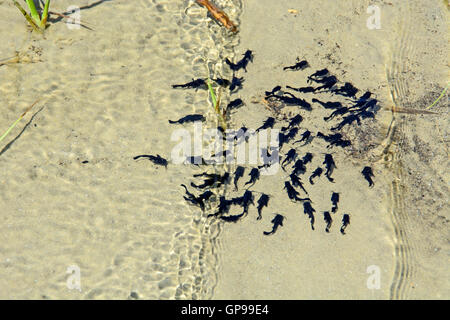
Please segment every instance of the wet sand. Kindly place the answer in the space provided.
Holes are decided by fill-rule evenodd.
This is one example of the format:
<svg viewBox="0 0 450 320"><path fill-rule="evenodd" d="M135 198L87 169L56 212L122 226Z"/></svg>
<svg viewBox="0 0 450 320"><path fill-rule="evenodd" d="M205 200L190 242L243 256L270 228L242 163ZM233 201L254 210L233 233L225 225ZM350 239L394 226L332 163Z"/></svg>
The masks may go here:
<svg viewBox="0 0 450 320"><path fill-rule="evenodd" d="M239 97L246 105L232 114L229 126L258 128L268 116L277 116L260 99L262 94L276 85L306 86L306 75L326 67L341 81L349 81L362 90L370 90L387 110L395 106L422 110L437 98L448 82L447 11L441 0L425 5L420 1L292 1L280 0L216 1L240 27L236 37L208 18L205 10L191 1L106 1L82 12L81 19L94 29L71 30L61 21L53 21L44 38L28 32L24 19L10 1L0 1L0 17L11 23L11 28L1 30L0 59L11 57L18 51L24 55L24 62L0 67L1 134L38 97L41 101L0 145L0 207L2 212L0 258L0 298L7 299L135 299L449 299L450 293L448 278L448 143L448 94L432 108L437 115L402 114L380 109L375 120L344 130L354 143L350 149L332 149L336 165L334 185L322 175L308 190L317 210L314 232L301 205L292 203L282 188L286 174L280 170L276 175L264 177L252 190L271 194L271 201L258 222L255 206L239 223L225 223L205 217L215 208L203 212L185 202L180 184L189 184L193 174L204 172L204 168L169 164L167 169L133 157L140 154L160 154L168 159L174 143L170 136L177 127L167 122L195 112L207 116L206 128L218 125L206 90L173 90L170 85L208 76L229 78L233 75L223 59L238 60L246 49L254 50L255 60L248 65L243 89L235 94L222 93L222 104ZM326 130L322 118L328 113L314 105L314 113L301 112L305 119L300 129ZM342 195L330 232L326 234L322 212L331 208L330 196L334 190ZM381 29L369 30L366 25L368 4L381 6ZM315 155L309 170L321 165L327 144L314 142L301 150ZM273 235L264 237L263 232L270 230L274 212L287 216L283 226ZM80 267L81 290L68 288L70 266ZM369 266L380 268L380 289L368 289ZM283 72L282 67L296 63L297 57L308 60L311 67L303 71ZM371 189L359 173L366 164L374 168L375 186ZM343 212L352 217L344 236L339 231ZM52 5L54 11L63 12L72 2L64 0ZM239 195L230 186L213 192L230 197ZM303 97L327 100L330 94L307 95ZM208 171L234 170L234 166L218 166ZM80 7L93 1L80 1ZM282 112L296 112L291 107Z"/></svg>

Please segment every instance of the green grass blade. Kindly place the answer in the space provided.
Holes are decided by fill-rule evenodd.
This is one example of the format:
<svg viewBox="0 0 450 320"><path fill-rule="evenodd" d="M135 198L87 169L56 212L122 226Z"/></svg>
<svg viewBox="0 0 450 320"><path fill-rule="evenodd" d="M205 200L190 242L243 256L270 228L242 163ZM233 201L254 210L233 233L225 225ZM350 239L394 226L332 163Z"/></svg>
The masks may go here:
<svg viewBox="0 0 450 320"><path fill-rule="evenodd" d="M37 23L35 24L39 24L41 23L41 19L40 18L39 13L38 13L33 0L26 0L26 2L30 10L31 16L34 20Z"/></svg>
<svg viewBox="0 0 450 320"><path fill-rule="evenodd" d="M216 97L213 90L212 86L209 79L207 79L207 85L209 89L210 94L212 99L213 105L216 106L217 102Z"/></svg>
<svg viewBox="0 0 450 320"><path fill-rule="evenodd" d="M45 4L44 10L42 15L41 24L41 28L44 29L45 29L47 21L49 8L50 2L50 0L47 0Z"/></svg>
<svg viewBox="0 0 450 320"><path fill-rule="evenodd" d="M440 95L431 105L424 109L427 110L433 107L444 95L448 88L450 83L447 83L447 85L445 89L444 89Z"/></svg>
<svg viewBox="0 0 450 320"><path fill-rule="evenodd" d="M14 5L19 9L26 19L30 24L37 32L42 33L42 31L39 27L30 16L21 6L17 1L13 0Z"/></svg>

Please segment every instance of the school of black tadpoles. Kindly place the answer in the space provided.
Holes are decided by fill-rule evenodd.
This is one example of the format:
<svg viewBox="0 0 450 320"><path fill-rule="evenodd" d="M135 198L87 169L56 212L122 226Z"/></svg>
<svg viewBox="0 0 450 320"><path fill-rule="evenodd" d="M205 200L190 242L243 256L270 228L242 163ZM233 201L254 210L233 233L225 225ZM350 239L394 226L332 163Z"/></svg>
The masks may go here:
<svg viewBox="0 0 450 320"><path fill-rule="evenodd" d="M345 148L351 145L351 141L345 139L339 131L346 126L360 125L363 120L373 118L379 109L378 100L368 91L357 97L360 90L348 82L342 83L326 69L320 69L307 77L308 86L297 88L286 85L286 89L296 93L284 91L279 85L265 92L265 100L279 103L289 106L296 106L301 110L310 112L314 109L311 103L331 111L329 115L323 119L326 124L338 119L337 125L331 126L328 133L304 131L299 132L299 126L304 119L300 112L289 119L277 120L273 117L268 117L256 131L273 128L276 122L282 125L278 138L279 142L280 166L287 174L283 189L291 201L302 204L303 213L308 217L312 230L315 229L315 217L317 213L309 196L303 177L313 186L323 173L330 183L334 183L333 172L337 167L331 151L337 148ZM271 196L261 192L249 190L261 179L260 169L273 165L270 159L270 152L266 149L263 153L264 164L250 169L247 181L240 187L244 189L242 196L231 198L220 196L217 208L207 217L214 217L226 222L237 222L248 214L250 206L255 206L258 214L255 220L261 220L264 207L268 207ZM205 210L207 203L214 199L213 189L233 183L235 191L239 191L239 179L244 178L247 168L238 165L233 173L218 174L205 172L192 176L195 180L190 183L191 191L185 184L181 185L185 192L184 199L191 204ZM242 88L244 79L235 75L242 69L246 72L248 63L253 61L253 53L248 49L240 60L235 63L226 58L225 62L233 72L233 79L211 79L220 86L227 87L232 95ZM322 165L313 170L307 178L307 167L315 155L309 152L301 156L295 147L308 145L315 138L321 139L328 143L327 147L330 151L324 155ZM326 232L330 232L334 216L339 210L340 193L332 192L330 210L322 213ZM321 93L323 92L343 96L349 103L345 105L337 101L321 101L315 98L309 102L298 96L298 93ZM174 88L207 90L207 79L193 79L188 83L171 85ZM271 230L263 232L264 236L274 234L283 223L285 218L282 214L274 213ZM172 124L181 124L206 120L200 113L185 116L178 120L168 120ZM298 61L294 65L283 68L283 72L302 71L311 67L306 60ZM186 163L202 166L215 164L210 160L204 159L201 155L186 158ZM146 158L155 164L167 167L168 162L159 155L140 155L133 159ZM372 179L374 176L371 167L365 166L361 172L371 188L374 184ZM228 104L225 115L230 116L230 111L245 105L241 99L235 99ZM340 232L345 235L345 230L350 223L350 214L342 213ZM242 208L242 212L238 214L229 214L232 205ZM283 147L288 143L291 147L285 153ZM239 131L244 133L248 129L244 127ZM240 144L239 137L233 138ZM226 150L222 156L228 155Z"/></svg>

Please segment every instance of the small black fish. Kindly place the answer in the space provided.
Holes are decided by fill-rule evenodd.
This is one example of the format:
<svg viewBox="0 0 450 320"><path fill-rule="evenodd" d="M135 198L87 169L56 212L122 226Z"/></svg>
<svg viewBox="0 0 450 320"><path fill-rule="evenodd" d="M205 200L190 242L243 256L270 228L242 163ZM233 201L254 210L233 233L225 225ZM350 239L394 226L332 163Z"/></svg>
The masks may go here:
<svg viewBox="0 0 450 320"><path fill-rule="evenodd" d="M336 167L335 163L331 154L326 154L325 157L325 159L323 163L326 167L326 171L325 175L328 179L330 182L334 182L334 179L330 177Z"/></svg>
<svg viewBox="0 0 450 320"><path fill-rule="evenodd" d="M243 209L243 214L247 214L249 209L250 204L254 205L254 197L252 192L248 190L247 189L242 197L233 198L233 204L236 204L242 206L244 210Z"/></svg>
<svg viewBox="0 0 450 320"><path fill-rule="evenodd" d="M315 183L311 180L316 177L320 177L323 171L323 169L319 167L318 167L312 174L309 179L309 181L312 185L313 184Z"/></svg>
<svg viewBox="0 0 450 320"><path fill-rule="evenodd" d="M303 70L308 67L309 67L309 63L305 60L304 60L296 63L295 65L291 66L284 67L283 70L293 70L297 71L299 70Z"/></svg>
<svg viewBox="0 0 450 320"><path fill-rule="evenodd" d="M290 149L286 155L286 156L281 165L284 170L285 164L286 162L286 165L289 164L296 159L297 155L297 153L295 149Z"/></svg>
<svg viewBox="0 0 450 320"><path fill-rule="evenodd" d="M156 155L158 156L148 155L139 155L134 157L133 159L136 160L140 158L148 158L148 160L153 162L154 164L158 165L163 166L166 168L167 168L168 162L167 160L163 158L158 154Z"/></svg>
<svg viewBox="0 0 450 320"><path fill-rule="evenodd" d="M348 214L344 214L343 216L342 223L343 223L341 228L340 231L343 234L345 234L345 230L346 228L350 223L350 216Z"/></svg>
<svg viewBox="0 0 450 320"><path fill-rule="evenodd" d="M312 161L313 156L312 154L308 152L309 153L305 153L307 154L301 159L305 165L310 162Z"/></svg>
<svg viewBox="0 0 450 320"><path fill-rule="evenodd" d="M221 78L216 78L218 79L211 79L214 81L219 85L224 87L228 87L231 83L229 80Z"/></svg>
<svg viewBox="0 0 450 320"><path fill-rule="evenodd" d="M285 142L289 142L293 139L294 139L297 134L299 129L297 127L293 127L295 128L290 129L286 135L285 136Z"/></svg>
<svg viewBox="0 0 450 320"><path fill-rule="evenodd" d="M225 61L229 66L232 71L239 71L237 70L243 69L247 72L246 68L248 64L248 63L253 61L253 54L251 50L247 50L244 54L244 56L241 60L236 63L232 63L227 57Z"/></svg>
<svg viewBox="0 0 450 320"><path fill-rule="evenodd" d="M268 205L269 200L269 196L265 194L262 194L258 200L257 202L258 204L257 208L258 212L258 215L257 220L260 220L262 217L262 211L263 207L267 207Z"/></svg>
<svg viewBox="0 0 450 320"><path fill-rule="evenodd" d="M369 100L372 95L372 93L368 91L367 91L357 100L351 100L356 103L355 104L353 107L359 107L363 105Z"/></svg>
<svg viewBox="0 0 450 320"><path fill-rule="evenodd" d="M220 220L221 219L227 222L236 222L244 216L244 213L238 215L224 216L220 216Z"/></svg>
<svg viewBox="0 0 450 320"><path fill-rule="evenodd" d="M334 76L330 76L319 80L313 80L320 83L323 83L323 85L316 88L314 92L322 90L326 91L327 89L331 90L338 81L336 77Z"/></svg>
<svg viewBox="0 0 450 320"><path fill-rule="evenodd" d="M306 168L304 162L300 159L296 161L293 168L294 168L293 172L292 172L293 174L299 176L297 175L306 173Z"/></svg>
<svg viewBox="0 0 450 320"><path fill-rule="evenodd" d="M311 132L308 130L307 130L302 134L302 138L301 139L294 142L295 143L299 143L305 141L305 145L311 141L313 139L309 139L311 138Z"/></svg>
<svg viewBox="0 0 450 320"><path fill-rule="evenodd" d="M302 182L301 182L300 178L293 173L289 175L290 178L293 186L298 187L300 187L307 195L308 193L304 187Z"/></svg>
<svg viewBox="0 0 450 320"><path fill-rule="evenodd" d="M256 131L259 132L261 130L265 130L273 127L275 123L275 119L272 117L268 117L265 121L263 125L259 127Z"/></svg>
<svg viewBox="0 0 450 320"><path fill-rule="evenodd" d="M271 91L265 91L265 95L268 96L274 95L276 92L280 91L282 87L278 85L279 86L275 86Z"/></svg>
<svg viewBox="0 0 450 320"><path fill-rule="evenodd" d="M371 167L367 166L365 166L361 173L364 177L369 183L369 187L373 187L374 183L372 179L373 176L374 178L374 175Z"/></svg>
<svg viewBox="0 0 450 320"><path fill-rule="evenodd" d="M335 94L341 95L347 97L354 97L357 93L359 90L350 83L348 82L347 81L344 85L331 91L332 92Z"/></svg>
<svg viewBox="0 0 450 320"><path fill-rule="evenodd" d="M339 193L333 192L331 197L331 201L333 205L332 210L333 214L334 213L337 211L338 207L339 197Z"/></svg>
<svg viewBox="0 0 450 320"><path fill-rule="evenodd" d="M205 201L206 201L214 194L209 190L208 190L201 194L197 197L193 194L188 191L187 187L183 184L180 185L185 188L186 192L186 196L183 196L183 198L187 201L191 202L193 204L199 206L204 212L205 206L204 200Z"/></svg>
<svg viewBox="0 0 450 320"><path fill-rule="evenodd" d="M312 110L311 104L309 104L306 100L299 98L288 92L285 92L284 95L274 95L268 96L285 103L287 105L299 106L304 109L308 111Z"/></svg>
<svg viewBox="0 0 450 320"><path fill-rule="evenodd" d="M359 126L361 123L359 116L355 114L351 114L351 115L344 117L344 119L335 127L331 128L331 130L340 130L346 125L351 125L354 121L355 123L356 121Z"/></svg>
<svg viewBox="0 0 450 320"><path fill-rule="evenodd" d="M303 122L303 117L299 114L297 114L297 115L290 119L289 125L286 127L284 127L280 130L285 131L299 125L302 120Z"/></svg>
<svg viewBox="0 0 450 320"><path fill-rule="evenodd" d="M192 182L191 181L191 186L196 188L199 189L203 189L207 187L210 187L217 183L217 187L222 186L220 185L229 183L230 176L228 172L225 172L223 176L222 176L218 174L200 174L208 177L205 179L203 183L199 185L197 185ZM199 175L194 175L194 177L197 177L201 175Z"/></svg>
<svg viewBox="0 0 450 320"><path fill-rule="evenodd" d="M234 76L233 77L230 86L230 92L236 92L242 89L242 84L244 81L244 77L238 78ZM236 87L238 89L235 91Z"/></svg>
<svg viewBox="0 0 450 320"><path fill-rule="evenodd" d="M311 93L315 91L315 88L310 86L306 87L302 87L296 88L290 86L286 86L286 88L302 93Z"/></svg>
<svg viewBox="0 0 450 320"><path fill-rule="evenodd" d="M214 216L221 215L228 213L232 204L233 204L232 200L227 199L223 196L222 195L219 199L218 211L216 213L210 214L209 213L208 217Z"/></svg>
<svg viewBox="0 0 450 320"><path fill-rule="evenodd" d="M314 220L315 222L314 214L315 210L312 206L310 202L304 202L303 204L304 210L304 214L308 215L308 216L310 219L311 227L313 231L314 229Z"/></svg>
<svg viewBox="0 0 450 320"><path fill-rule="evenodd" d="M177 120L175 121L169 120L168 119L169 123L174 124L176 123L181 124L192 122L201 121L205 121L205 117L203 115L199 114L191 114L193 115L188 115Z"/></svg>
<svg viewBox="0 0 450 320"><path fill-rule="evenodd" d="M281 214L276 214L276 216L272 219L271 223L273 223L272 231L268 232L264 231L263 234L266 235L270 235L275 233L279 226L283 226L283 224L284 216L280 215Z"/></svg>
<svg viewBox="0 0 450 320"><path fill-rule="evenodd" d="M318 78L324 77L325 76L329 74L329 71L325 68L326 69L319 70L312 74L313 75L308 76L308 83L309 83L314 80Z"/></svg>
<svg viewBox="0 0 450 320"><path fill-rule="evenodd" d="M241 166L238 166L235 171L234 176L234 182L235 190L238 190L238 185L237 187L238 180L242 177L243 177L245 170L245 168Z"/></svg>
<svg viewBox="0 0 450 320"><path fill-rule="evenodd" d="M201 88L203 89L207 89L207 85L205 79L192 79L192 81L184 84L180 84L172 85L172 88L178 88L193 89L197 89Z"/></svg>
<svg viewBox="0 0 450 320"><path fill-rule="evenodd" d="M342 108L342 103L338 102L323 102L317 99L313 98L312 101L313 102L321 104L324 108L329 109L337 109Z"/></svg>
<svg viewBox="0 0 450 320"><path fill-rule="evenodd" d="M328 121L339 115L343 115L349 112L349 108L347 107L341 107L331 113L329 116L322 118L326 121Z"/></svg>
<svg viewBox="0 0 450 320"><path fill-rule="evenodd" d="M299 194L295 189L290 183L291 182L287 181L286 180L284 189L286 189L288 196L291 200L296 201L310 201L310 199L308 198L301 198L300 199Z"/></svg>
<svg viewBox="0 0 450 320"><path fill-rule="evenodd" d="M226 110L227 113L232 110L235 109L237 109L244 105L242 100L238 98L232 101L227 105Z"/></svg>
<svg viewBox="0 0 450 320"><path fill-rule="evenodd" d="M329 145L326 147L329 148L335 145L337 146L346 147L352 144L351 143L349 140L343 140L342 137L343 137L342 134L338 133L334 134L328 136L321 133L321 132L317 132L317 137L321 138L327 142L329 142Z"/></svg>
<svg viewBox="0 0 450 320"><path fill-rule="evenodd" d="M250 180L244 185L251 184L250 188L252 186L253 186L260 177L260 173L258 168L253 168L249 174L250 176Z"/></svg>
<svg viewBox="0 0 450 320"><path fill-rule="evenodd" d="M332 219L330 213L327 211L325 211L324 214L324 220L326 223L327 224L326 227L325 231L328 233L332 223Z"/></svg>

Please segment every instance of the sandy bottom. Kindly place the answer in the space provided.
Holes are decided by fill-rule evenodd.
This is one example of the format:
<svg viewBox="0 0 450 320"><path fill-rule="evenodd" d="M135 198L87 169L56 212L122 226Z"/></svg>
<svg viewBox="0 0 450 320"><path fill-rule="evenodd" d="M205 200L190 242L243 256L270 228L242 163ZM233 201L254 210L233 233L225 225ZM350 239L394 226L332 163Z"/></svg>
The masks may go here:
<svg viewBox="0 0 450 320"><path fill-rule="evenodd" d="M138 1L104 1L81 10L81 21L91 28L71 29L61 20L53 19L44 37L30 33L22 16L10 1L0 1L0 16L12 27L0 30L0 60L19 54L22 62L0 66L0 103L4 109L0 118L0 135L39 97L37 105L0 145L0 206L3 217L0 227L0 298L5 299L331 299L448 299L450 295L448 272L449 245L448 168L448 94L431 109L437 114L392 113L392 106L421 111L431 104L448 84L447 9L441 0L425 5L420 1L324 1L216 0L239 26L239 35L231 35L205 15L206 11L190 0ZM170 139L175 129L185 128L192 133L192 125L172 125L167 122L196 112L206 115L205 127L215 127L217 121L206 90L172 90L171 85L209 76L231 79L232 73L223 59L238 60L247 49L254 50L255 60L235 75L246 78L242 90L232 94L222 89L221 104L240 97L246 104L229 116L229 128L258 128L267 117L297 114L297 108L284 108L280 114L260 101L265 91L277 85L297 87L307 86L306 77L318 69L328 68L341 82L351 82L363 92L371 90L382 106L375 119L342 130L353 142L353 147L328 149L318 138L298 150L302 156L307 152L315 154L308 173L323 163L323 153L332 153L337 166L332 184L322 175L313 186L304 182L317 213L313 231L301 204L290 202L283 187L287 174L281 170L274 175L262 177L250 190L269 194L272 198L259 221L255 206L239 223L224 223L206 215L216 210L211 206L204 212L184 201L182 184L188 185L199 172L234 172L235 165L201 167L169 164L167 169L132 157L142 154L158 154L170 160L174 142ZM322 120L330 112L313 103L313 112L299 111L304 118L299 130L329 132L329 124ZM321 213L331 209L331 192L340 192L339 208L328 234ZM370 30L367 26L369 4L380 7L381 29ZM239 197L251 165L236 192L232 186L213 190L216 196ZM265 236L262 231L269 231L275 212L287 217L275 235ZM283 71L284 66L295 64L297 58L307 60L311 67L301 71ZM373 167L375 186L371 189L360 173L364 165ZM329 93L305 94L302 98L347 102ZM352 218L344 236L339 231L344 212ZM73 3L63 0L53 5L53 11L64 12ZM373 286L374 270L379 273L379 285ZM95 3L81 0L80 7Z"/></svg>

